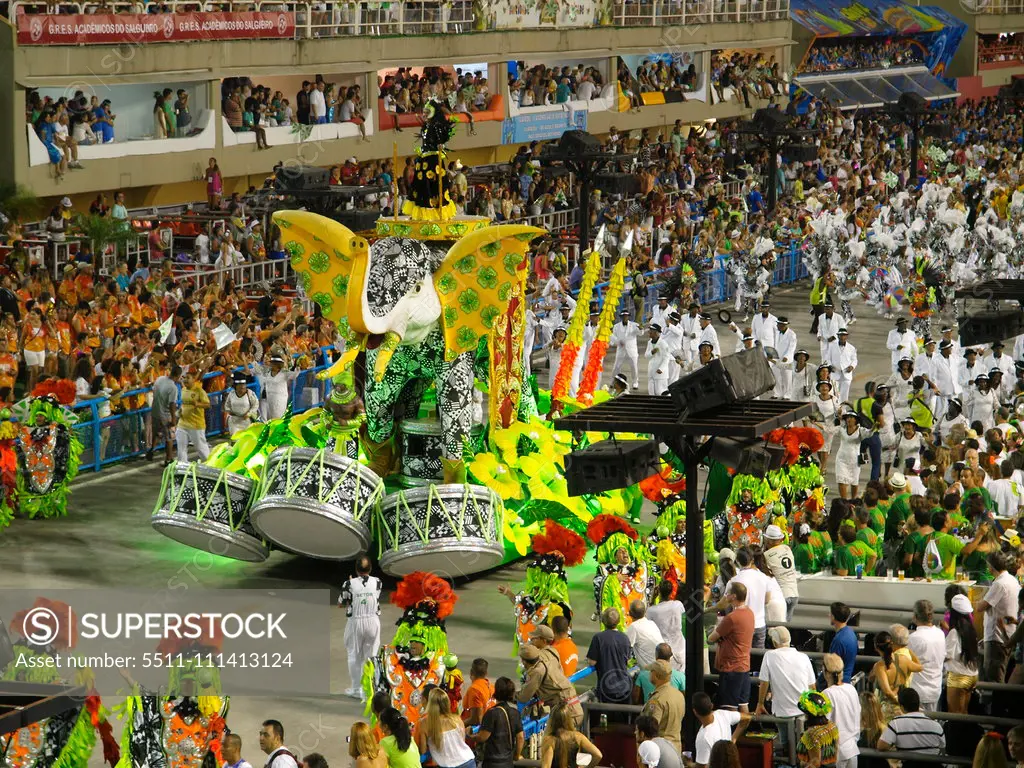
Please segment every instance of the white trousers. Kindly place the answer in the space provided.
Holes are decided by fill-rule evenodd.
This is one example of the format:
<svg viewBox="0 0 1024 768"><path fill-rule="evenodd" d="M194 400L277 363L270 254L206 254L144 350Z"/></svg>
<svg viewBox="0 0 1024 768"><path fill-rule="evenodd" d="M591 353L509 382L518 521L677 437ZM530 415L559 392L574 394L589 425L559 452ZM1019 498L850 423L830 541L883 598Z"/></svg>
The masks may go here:
<svg viewBox="0 0 1024 768"><path fill-rule="evenodd" d="M184 428L179 425L176 429L175 439L177 448L177 457L178 461L189 461L188 450L190 445L195 445L197 450L200 462L208 457L210 450L206 438L204 430Z"/></svg>
<svg viewBox="0 0 1024 768"><path fill-rule="evenodd" d="M638 352L634 350L623 350L620 346L616 351L615 362L612 373L612 378L619 374L625 363L632 371L632 384L638 383Z"/></svg>
<svg viewBox="0 0 1024 768"><path fill-rule="evenodd" d="M660 396L667 391L668 383L668 378L665 376L649 376L648 387L649 395L656 396Z"/></svg>
<svg viewBox="0 0 1024 768"><path fill-rule="evenodd" d="M351 618L347 620L344 636L348 667L352 689L361 690L361 682L363 669L367 661L376 655L380 647L380 621L378 616L360 618Z"/></svg>
<svg viewBox="0 0 1024 768"><path fill-rule="evenodd" d="M776 365L772 367L776 384L774 392L775 397L781 399L790 399L792 392L792 385L793 373L791 369L786 368Z"/></svg>

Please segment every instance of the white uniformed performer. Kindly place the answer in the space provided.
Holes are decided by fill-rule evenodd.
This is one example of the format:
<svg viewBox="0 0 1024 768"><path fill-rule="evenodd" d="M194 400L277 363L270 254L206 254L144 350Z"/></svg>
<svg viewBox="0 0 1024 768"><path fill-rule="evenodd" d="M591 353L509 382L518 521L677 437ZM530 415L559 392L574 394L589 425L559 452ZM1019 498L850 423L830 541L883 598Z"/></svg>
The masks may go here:
<svg viewBox="0 0 1024 768"><path fill-rule="evenodd" d="M848 402L850 388L858 363L857 351L855 346L848 342L848 332L845 327L838 329L837 340L830 345L828 362L832 365L835 371L835 381L837 385L840 402Z"/></svg>
<svg viewBox="0 0 1024 768"><path fill-rule="evenodd" d="M667 328L669 314L675 311L675 307L670 304L670 295L662 293L658 297L656 306L652 309L651 318L651 324L657 324L663 329Z"/></svg>
<svg viewBox="0 0 1024 768"><path fill-rule="evenodd" d="M247 377L240 371L233 374L232 378L233 388L224 396L224 407L227 413L227 424L228 434L232 435L249 427L259 416L259 398L247 386Z"/></svg>
<svg viewBox="0 0 1024 768"><path fill-rule="evenodd" d="M284 369L284 358L279 354L275 354L269 360L270 364L269 368L261 365L256 366L257 377L266 396L264 404L266 421L282 418L286 413L290 394L291 384L301 371Z"/></svg>
<svg viewBox="0 0 1024 768"><path fill-rule="evenodd" d="M683 338L683 343L681 351L681 355L687 365L697 358L697 347L701 333L701 329L699 313L700 306L695 303L690 303L687 314L682 316L680 322Z"/></svg>
<svg viewBox="0 0 1024 768"><path fill-rule="evenodd" d="M775 349L776 355L772 360L773 364L772 370L776 381L775 397L781 399L791 399L794 361L797 348L797 336L789 327L788 317L777 317L774 343L770 345Z"/></svg>
<svg viewBox="0 0 1024 768"><path fill-rule="evenodd" d="M916 338L913 332L907 328L907 320L904 316L896 319L896 328L889 331L886 344L891 353L891 363L893 371L897 370L899 362L904 356L913 359L917 351Z"/></svg>
<svg viewBox="0 0 1024 768"><path fill-rule="evenodd" d="M764 300L761 304L759 314L755 315L751 322L751 332L756 342L760 343L762 347L767 348L774 346L775 337L778 320L770 311L770 302Z"/></svg>
<svg viewBox="0 0 1024 768"><path fill-rule="evenodd" d="M380 579L371 575L372 565L369 557L364 554L356 559L356 575L349 578L343 586L338 604L346 608L347 621L344 636L351 687L345 691L346 695L356 698L365 699L360 685L365 662L376 655L380 646L380 609L379 604L382 587Z"/></svg>
<svg viewBox="0 0 1024 768"><path fill-rule="evenodd" d="M917 355L914 359L914 371L915 375L921 375L929 382L934 383L936 374L935 368L939 357L936 353L936 340L930 337L925 337L923 345L925 351Z"/></svg>
<svg viewBox="0 0 1024 768"><path fill-rule="evenodd" d="M668 314L668 326L664 328L662 336L664 341L668 344L669 356L669 368L668 379L669 383L676 381L680 374L680 365L676 362L676 358L681 357L684 344L683 333L680 323L681 317L678 312L673 311Z"/></svg>
<svg viewBox="0 0 1024 768"><path fill-rule="evenodd" d="M660 396L667 390L669 379L669 364L672 359L669 343L663 339L660 325L653 323L649 326L649 342L644 354L648 361L648 395Z"/></svg>
<svg viewBox="0 0 1024 768"><path fill-rule="evenodd" d="M806 402L810 400L815 391L816 370L808 364L810 357L808 350L800 349L794 353L794 362L788 399L798 402Z"/></svg>
<svg viewBox="0 0 1024 768"><path fill-rule="evenodd" d="M639 389L638 358L639 354L637 341L641 332L639 325L631 321L629 311L624 311L619 314L622 320L613 327L608 343L615 348L616 352L615 362L612 373L613 378L627 365L632 368L633 389Z"/></svg>
<svg viewBox="0 0 1024 768"><path fill-rule="evenodd" d="M825 312L819 317L817 337L819 342L821 360L826 362L829 358L829 348L832 343L838 340L838 329L846 324L841 316L835 313L831 301L825 303Z"/></svg>
<svg viewBox="0 0 1024 768"><path fill-rule="evenodd" d="M717 332L711 324L711 315L707 313L700 313L700 326L701 330L698 339L698 350L700 344L706 342L711 343L713 355L716 358L721 357L721 349ZM697 368L703 364L698 362Z"/></svg>

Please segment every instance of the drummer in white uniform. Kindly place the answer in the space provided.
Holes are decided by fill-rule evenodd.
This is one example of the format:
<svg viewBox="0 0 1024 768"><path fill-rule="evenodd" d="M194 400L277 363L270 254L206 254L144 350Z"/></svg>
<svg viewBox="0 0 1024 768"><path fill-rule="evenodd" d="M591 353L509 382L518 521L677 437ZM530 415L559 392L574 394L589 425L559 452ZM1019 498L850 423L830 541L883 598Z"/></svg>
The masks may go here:
<svg viewBox="0 0 1024 768"><path fill-rule="evenodd" d="M682 334L681 356L684 360L683 368L689 367L697 356L697 347L701 333L700 319L699 314L700 306L696 303L690 303L687 314L683 315L680 321L680 326Z"/></svg>
<svg viewBox="0 0 1024 768"><path fill-rule="evenodd" d="M348 696L365 700L365 695L361 688L362 672L366 662L377 654L380 647L380 611L379 604L382 587L380 579L370 575L372 564L369 557L364 554L356 559L356 575L348 579L343 586L338 601L339 606L345 607L347 619L344 637L351 686L344 692Z"/></svg>

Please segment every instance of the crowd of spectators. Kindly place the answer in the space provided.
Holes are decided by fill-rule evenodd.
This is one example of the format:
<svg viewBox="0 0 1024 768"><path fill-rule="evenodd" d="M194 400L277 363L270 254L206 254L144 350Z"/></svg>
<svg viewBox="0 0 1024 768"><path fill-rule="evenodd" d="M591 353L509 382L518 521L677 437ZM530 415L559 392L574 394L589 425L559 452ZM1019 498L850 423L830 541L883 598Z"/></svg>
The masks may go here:
<svg viewBox="0 0 1024 768"><path fill-rule="evenodd" d="M871 69L883 69L924 63L926 51L917 40L907 37L884 38L824 39L815 41L809 50L804 61L797 69L797 74L809 74L836 71Z"/></svg>
<svg viewBox="0 0 1024 768"><path fill-rule="evenodd" d="M222 113L233 132L255 132L257 149L268 149L265 128L272 127L337 123L352 123L358 125L362 139L366 138L364 126L365 116L361 87L357 84L346 86L326 82L321 74L312 81L303 81L293 103L280 91L261 85L254 85L249 78L227 78L222 83Z"/></svg>
<svg viewBox="0 0 1024 768"><path fill-rule="evenodd" d="M598 68L578 64L574 67L567 65L560 67L548 67L542 64L527 68L524 62L517 62L516 73L510 73L508 77L508 88L512 102L520 108L561 104L576 100L588 102L601 96L605 79Z"/></svg>
<svg viewBox="0 0 1024 768"><path fill-rule="evenodd" d="M1024 36L1016 33L1009 33L997 35L980 35L978 47L978 63L983 64L1005 62L1018 62L1024 59Z"/></svg>
<svg viewBox="0 0 1024 768"><path fill-rule="evenodd" d="M385 112L394 115L394 130L401 131L398 114L418 114L429 101L440 102L449 112L465 115L469 123L470 133L475 133L473 114L488 109L491 95L485 72L479 70L471 72L457 68L451 72L441 67L424 67L421 75L413 72L411 68L399 67L394 74L387 74L378 79L379 95L383 102Z"/></svg>
<svg viewBox="0 0 1024 768"><path fill-rule="evenodd" d="M740 51L728 52L721 51L712 53L710 79L716 102L726 101L726 89L731 87L735 101L742 101L747 108L751 107L750 100L751 96L773 102L785 95L786 84L774 55L765 56L757 51Z"/></svg>

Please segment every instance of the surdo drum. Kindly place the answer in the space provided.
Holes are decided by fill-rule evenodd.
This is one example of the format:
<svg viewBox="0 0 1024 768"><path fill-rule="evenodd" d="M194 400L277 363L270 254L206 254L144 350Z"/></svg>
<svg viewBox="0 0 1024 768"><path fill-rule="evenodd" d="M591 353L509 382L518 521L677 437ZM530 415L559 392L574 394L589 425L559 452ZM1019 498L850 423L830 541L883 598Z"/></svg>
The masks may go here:
<svg viewBox="0 0 1024 768"><path fill-rule="evenodd" d="M411 487L428 485L443 481L443 469L442 458L444 445L441 421L436 418L403 419L398 426L401 445L401 483ZM473 433L477 435L482 429L482 425L473 424Z"/></svg>
<svg viewBox="0 0 1024 768"><path fill-rule="evenodd" d="M376 522L380 567L391 576L403 576L415 571L426 571L451 576L467 575L495 567L501 563L504 556L503 519L503 501L493 492L484 486L455 484L433 484L389 494L380 504Z"/></svg>
<svg viewBox="0 0 1024 768"><path fill-rule="evenodd" d="M269 557L269 548L250 522L249 509L255 490L255 483L247 477L201 464L176 461L165 469L162 491L152 518L153 528L179 543L213 554L251 562L262 562Z"/></svg>
<svg viewBox="0 0 1024 768"><path fill-rule="evenodd" d="M267 459L259 497L252 506L250 516L253 525L268 541L290 552L321 559L348 560L367 550L371 542L371 515L383 492L384 482L371 470L353 459L327 450L302 447L283 447L274 451Z"/></svg>

